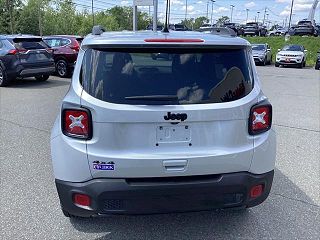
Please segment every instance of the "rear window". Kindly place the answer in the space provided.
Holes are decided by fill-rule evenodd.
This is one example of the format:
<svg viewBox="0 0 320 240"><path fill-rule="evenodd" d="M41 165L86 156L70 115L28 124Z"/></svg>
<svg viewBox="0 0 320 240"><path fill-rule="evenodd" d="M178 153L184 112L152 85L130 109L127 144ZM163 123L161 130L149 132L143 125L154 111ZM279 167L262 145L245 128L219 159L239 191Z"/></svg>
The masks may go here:
<svg viewBox="0 0 320 240"><path fill-rule="evenodd" d="M44 42L43 42L41 38L18 38L16 39L12 39L12 41L14 45L17 49L25 49L29 50L36 49L44 49L48 48L48 45Z"/></svg>
<svg viewBox="0 0 320 240"><path fill-rule="evenodd" d="M144 105L172 105L195 104L214 103L227 102L239 99L247 95L253 89L253 81L250 61L246 49L226 50L180 50L174 49L165 51L158 49L133 50L129 51L117 50L110 50L88 49L85 54L82 64L81 77L81 81L85 91L94 97L110 103Z"/></svg>

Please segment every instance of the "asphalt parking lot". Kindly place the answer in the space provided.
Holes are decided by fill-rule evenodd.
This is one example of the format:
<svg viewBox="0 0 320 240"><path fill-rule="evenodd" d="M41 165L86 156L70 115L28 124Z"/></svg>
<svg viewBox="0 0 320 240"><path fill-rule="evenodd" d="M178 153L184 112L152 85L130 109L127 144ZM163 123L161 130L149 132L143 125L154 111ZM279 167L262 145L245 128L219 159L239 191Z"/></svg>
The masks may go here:
<svg viewBox="0 0 320 240"><path fill-rule="evenodd" d="M60 210L58 197L55 188L50 157L49 137L51 128L58 112L60 102L68 89L70 79L60 79L52 76L47 82L37 82L32 80L18 81L12 86L0 89L0 174L1 178L0 201L1 215L0 222L1 230L0 239L152 239L320 239L320 206L320 152L320 72L310 68L305 69L277 68L273 66L257 67L265 92L274 106L274 127L277 133L277 159L274 183L271 194L263 204L247 211L237 212L227 211L137 216L112 216L104 218L86 219L66 219Z"/></svg>

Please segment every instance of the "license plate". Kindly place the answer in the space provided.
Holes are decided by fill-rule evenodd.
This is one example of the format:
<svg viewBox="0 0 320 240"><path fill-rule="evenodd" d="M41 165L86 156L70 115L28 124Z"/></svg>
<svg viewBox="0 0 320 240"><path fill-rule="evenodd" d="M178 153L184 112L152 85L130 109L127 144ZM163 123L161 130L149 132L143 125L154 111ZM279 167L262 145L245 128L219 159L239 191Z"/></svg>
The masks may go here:
<svg viewBox="0 0 320 240"><path fill-rule="evenodd" d="M158 126L157 129L157 142L160 143L172 143L185 142L189 142L191 139L191 135L190 126L185 125L181 126L183 125L179 126Z"/></svg>
<svg viewBox="0 0 320 240"><path fill-rule="evenodd" d="M285 59L286 62L290 62L290 59L288 58Z"/></svg>

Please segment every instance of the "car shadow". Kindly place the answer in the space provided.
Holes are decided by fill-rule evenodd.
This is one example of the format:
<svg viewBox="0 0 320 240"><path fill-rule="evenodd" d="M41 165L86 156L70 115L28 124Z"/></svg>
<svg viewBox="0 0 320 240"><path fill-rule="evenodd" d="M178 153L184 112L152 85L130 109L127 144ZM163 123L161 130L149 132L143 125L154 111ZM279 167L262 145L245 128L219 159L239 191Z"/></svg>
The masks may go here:
<svg viewBox="0 0 320 240"><path fill-rule="evenodd" d="M57 87L63 86L70 85L71 81L69 78L64 79L58 78L53 79L52 76L46 81L38 81L33 78L17 79L13 80L7 88L22 88L39 89L43 89Z"/></svg>
<svg viewBox="0 0 320 240"><path fill-rule="evenodd" d="M292 239L310 235L310 229L315 229L315 220L319 206L291 181L276 168L273 188L269 198L259 206L246 210L213 211L186 213L127 216L111 216L100 218L71 218L70 222L76 230L86 233L96 233L97 237L96 240L113 239L218 239ZM285 196L291 193L292 191L299 199L290 198Z"/></svg>

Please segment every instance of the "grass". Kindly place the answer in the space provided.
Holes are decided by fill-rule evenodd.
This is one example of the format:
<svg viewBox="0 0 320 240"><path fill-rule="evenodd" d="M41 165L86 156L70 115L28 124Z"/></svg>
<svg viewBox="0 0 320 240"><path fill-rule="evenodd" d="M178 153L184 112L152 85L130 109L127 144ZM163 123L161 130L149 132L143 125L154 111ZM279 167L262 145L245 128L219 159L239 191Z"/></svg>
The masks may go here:
<svg viewBox="0 0 320 240"><path fill-rule="evenodd" d="M284 37L243 37L247 40L252 44L257 43L268 43L272 50L273 58L274 60L278 49L281 49L284 45L289 44L297 44L302 45L308 50L307 55L307 65L312 66L314 66L317 56L317 52L320 51L320 37L307 37L295 36L291 36L289 40L289 41L286 42Z"/></svg>

